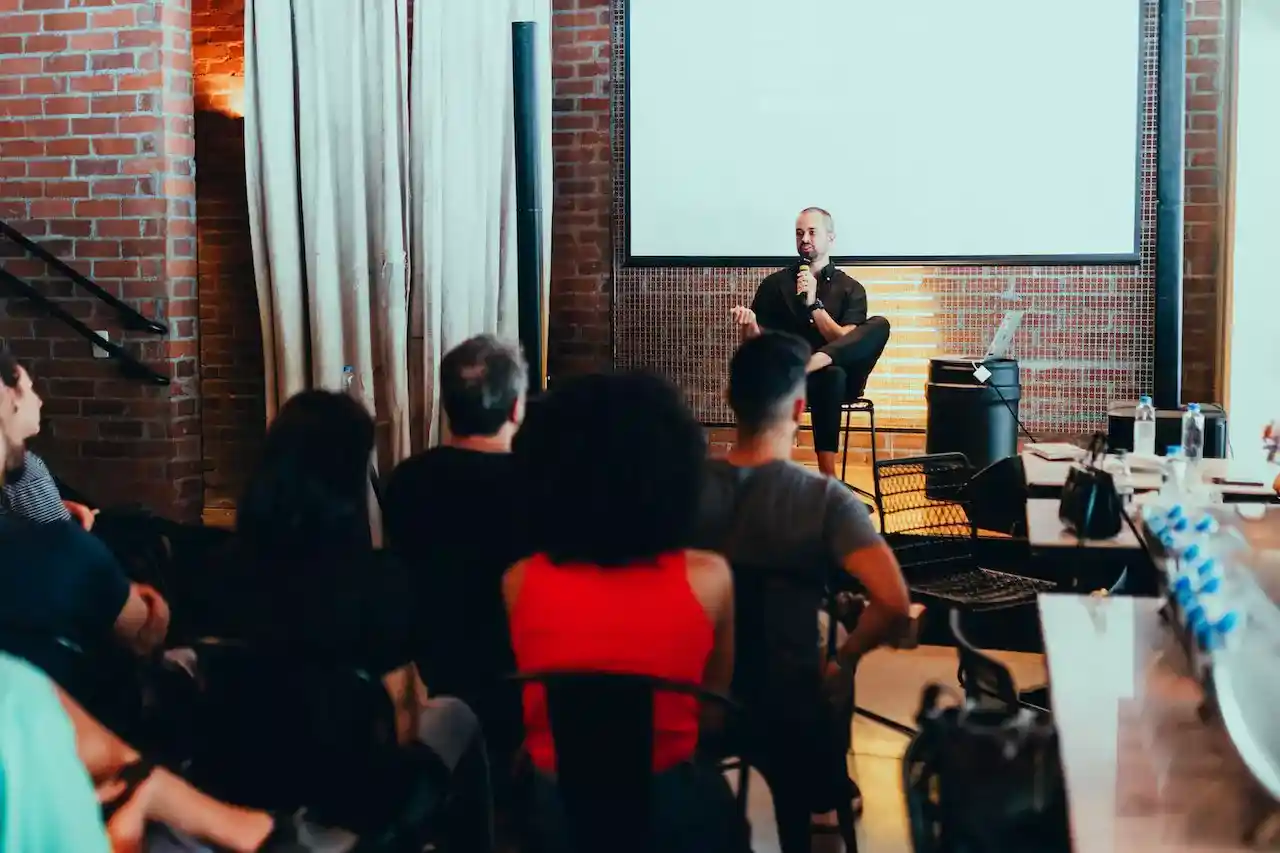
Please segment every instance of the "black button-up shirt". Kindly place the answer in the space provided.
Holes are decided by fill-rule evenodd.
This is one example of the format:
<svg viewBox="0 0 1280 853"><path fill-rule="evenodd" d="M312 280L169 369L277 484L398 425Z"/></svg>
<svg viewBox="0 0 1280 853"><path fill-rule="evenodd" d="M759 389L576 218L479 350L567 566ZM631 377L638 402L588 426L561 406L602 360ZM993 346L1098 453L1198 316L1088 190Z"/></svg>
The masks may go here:
<svg viewBox="0 0 1280 853"><path fill-rule="evenodd" d="M802 297L796 293L796 281L801 265L797 262L768 276L760 285L751 306L762 328L792 333L806 340L816 351L829 343L811 320L811 314ZM867 320L868 307L866 290L861 283L838 269L833 264L829 264L817 274L816 296L824 303L825 309L835 322L843 326L861 324Z"/></svg>

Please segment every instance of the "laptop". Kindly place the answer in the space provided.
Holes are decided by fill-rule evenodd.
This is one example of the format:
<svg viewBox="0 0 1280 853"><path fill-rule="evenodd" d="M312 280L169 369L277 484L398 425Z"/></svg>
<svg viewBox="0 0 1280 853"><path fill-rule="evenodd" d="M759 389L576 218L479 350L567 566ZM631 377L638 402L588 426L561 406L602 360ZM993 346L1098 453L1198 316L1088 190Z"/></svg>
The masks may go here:
<svg viewBox="0 0 1280 853"><path fill-rule="evenodd" d="M1025 314L1024 310L1012 310L1005 313L999 326L988 348L985 358L1006 358Z"/></svg>

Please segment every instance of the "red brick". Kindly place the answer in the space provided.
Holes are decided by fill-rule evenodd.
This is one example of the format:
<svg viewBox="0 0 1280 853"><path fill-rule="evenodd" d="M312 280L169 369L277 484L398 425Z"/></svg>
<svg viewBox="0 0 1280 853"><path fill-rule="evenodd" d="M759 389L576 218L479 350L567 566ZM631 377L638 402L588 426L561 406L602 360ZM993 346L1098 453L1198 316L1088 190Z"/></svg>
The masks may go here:
<svg viewBox="0 0 1280 853"><path fill-rule="evenodd" d="M72 34L69 39L70 49L84 51L95 51L112 50L116 44L116 37L114 33L89 32Z"/></svg>
<svg viewBox="0 0 1280 853"><path fill-rule="evenodd" d="M65 13L48 13L43 16L43 30L47 32L82 30L86 29L88 25L88 18L86 14L77 12L67 12Z"/></svg>
<svg viewBox="0 0 1280 853"><path fill-rule="evenodd" d="M43 60L43 73L49 73L84 72L87 67L87 56L83 54L69 54L48 57Z"/></svg>
<svg viewBox="0 0 1280 853"><path fill-rule="evenodd" d="M29 95L41 95L58 94L66 91L67 78L57 77L27 77L22 79L22 85L23 93Z"/></svg>
<svg viewBox="0 0 1280 853"><path fill-rule="evenodd" d="M63 115L83 115L89 113L89 99L82 97L67 97L65 98L46 98L43 102L44 111L46 115L54 116Z"/></svg>
<svg viewBox="0 0 1280 853"><path fill-rule="evenodd" d="M131 69L136 67L136 56L132 53L112 53L108 54L96 54L91 57L91 68L95 71L122 69Z"/></svg>
<svg viewBox="0 0 1280 853"><path fill-rule="evenodd" d="M88 154L90 146L89 139L56 139L45 143L45 149L49 156L78 156Z"/></svg>

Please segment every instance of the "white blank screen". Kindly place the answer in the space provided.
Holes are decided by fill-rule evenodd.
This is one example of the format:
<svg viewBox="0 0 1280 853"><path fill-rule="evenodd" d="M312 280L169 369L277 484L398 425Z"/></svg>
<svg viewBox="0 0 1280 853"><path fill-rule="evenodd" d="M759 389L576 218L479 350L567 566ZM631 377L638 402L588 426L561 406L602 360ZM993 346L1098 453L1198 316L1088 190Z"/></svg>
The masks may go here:
<svg viewBox="0 0 1280 853"><path fill-rule="evenodd" d="M627 51L629 254L633 259L737 259L794 257L794 216L807 205L826 208L836 216L838 257L905 261L1019 258L1124 259L1137 255L1141 3L1137 0L629 0Z"/></svg>

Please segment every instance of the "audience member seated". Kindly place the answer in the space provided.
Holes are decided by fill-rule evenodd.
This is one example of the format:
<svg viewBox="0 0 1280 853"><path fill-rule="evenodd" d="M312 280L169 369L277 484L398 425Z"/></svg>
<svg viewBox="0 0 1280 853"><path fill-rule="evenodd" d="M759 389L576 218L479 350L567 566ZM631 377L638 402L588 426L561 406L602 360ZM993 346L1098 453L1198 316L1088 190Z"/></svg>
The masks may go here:
<svg viewBox="0 0 1280 853"><path fill-rule="evenodd" d="M150 655L162 648L170 622L166 601L151 587L131 583L110 551L79 525L64 522L40 524L12 513L0 514L0 616L0 648L29 659L75 695L77 678L86 674L74 669L83 658L66 654L67 642L97 658L108 655L118 644L138 655ZM39 421L40 402L23 370L8 356L0 352L0 376L8 377L0 386L0 407L6 420L2 438L6 446L6 472L20 471L26 456L24 438L34 433Z"/></svg>
<svg viewBox="0 0 1280 853"><path fill-rule="evenodd" d="M69 521L73 519L86 530L92 530L96 513L84 504L62 500L57 484L42 459L28 449L20 459L11 461L12 469L6 482L0 489L0 515L13 514L38 523ZM15 441L21 445L39 433L42 401L33 387L29 374L8 355L0 352L0 382L15 399L20 400L19 414L13 426Z"/></svg>
<svg viewBox="0 0 1280 853"><path fill-rule="evenodd" d="M406 573L389 553L373 549L367 501L368 468L375 437L373 420L362 405L347 395L308 390L286 401L267 432L260 464L251 476L237 511L236 535L228 547L222 584L235 592L235 600L222 602L226 638L241 640L281 661L301 660L312 666L358 669L380 675L396 709L397 740L403 745L424 744L453 772L465 757L469 767L483 764L484 743L477 719L464 702L451 698L428 699L414 662L419 617ZM468 776L477 789L461 793L488 816L488 769Z"/></svg>
<svg viewBox="0 0 1280 853"><path fill-rule="evenodd" d="M289 845L293 822L222 804L199 793L167 771L146 767L135 753L28 663L0 652L0 849L11 853L73 850L88 853L139 849L148 823L156 822L232 851L301 849ZM20 409L0 403L0 438L9 435ZM14 443L0 439L0 487L4 484L7 459Z"/></svg>
<svg viewBox="0 0 1280 853"><path fill-rule="evenodd" d="M726 459L709 461L696 543L724 554L734 568L736 585L762 580L743 573L777 573L788 591L765 599L768 646L763 650L768 677L779 683L758 685L765 707L749 707L747 716L756 722L749 730L765 737L752 748L753 756L771 789L781 827L805 827L805 833L780 838L785 853L809 850L808 814L830 811L843 795L861 799L846 770L853 674L858 660L907 622L909 603L907 588L894 555L873 527L866 508L842 483L790 461L796 430L805 410L805 377L811 349L804 341L783 332L765 332L741 345L731 362L728 397L737 419L737 438ZM822 696L823 667L817 615L824 593L845 572L863 586L870 603L833 661L826 663L827 699ZM745 624L739 612L738 633L765 632L765 626ZM825 705L836 700L847 710L835 713Z"/></svg>
<svg viewBox="0 0 1280 853"><path fill-rule="evenodd" d="M430 691L464 698L479 714L500 781L522 739L518 692L502 690L503 678L514 669L502 597L502 576L517 560L529 554L522 511L528 499L518 484L511 444L523 415L528 373L518 348L488 336L477 336L448 352L440 363L440 394L449 429L442 445L405 460L394 470L386 489L383 508L388 546L413 575L423 645L417 655L417 665Z"/></svg>
<svg viewBox="0 0 1280 853"><path fill-rule="evenodd" d="M719 555L689 550L705 452L703 433L675 389L663 380L641 374L577 378L547 395L523 429L515 451L526 481L536 553L515 565L505 578L504 589L518 671L526 673L568 670L646 674L726 692L730 684L733 664L733 592L729 567ZM694 761L699 735L699 704L691 697L658 693L654 702L655 850L709 853L728 849L738 837L731 793L718 771ZM555 759L544 689L530 684L524 694L526 746L536 770L541 841L553 849L564 849L563 824L554 787Z"/></svg>

